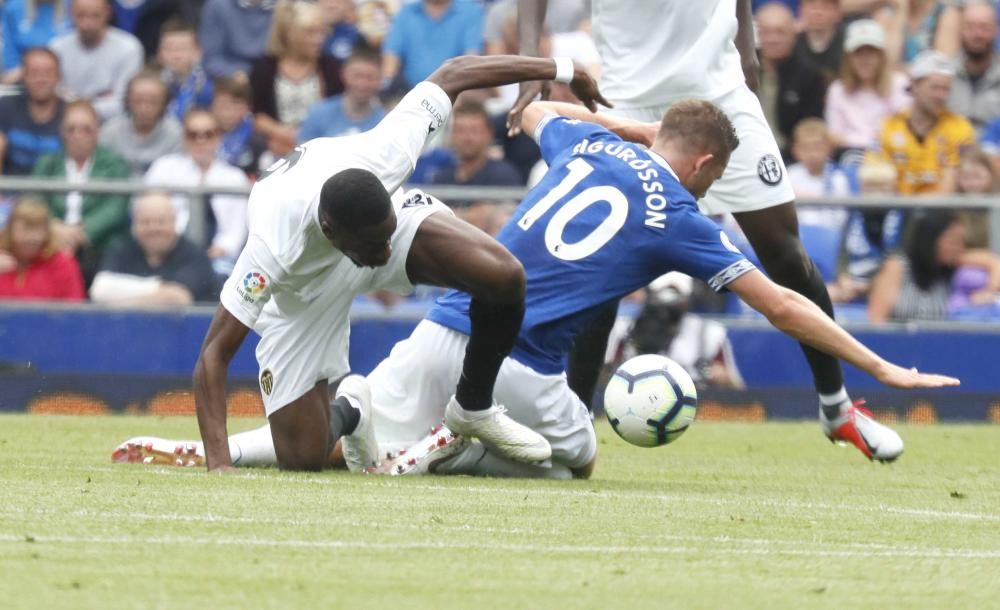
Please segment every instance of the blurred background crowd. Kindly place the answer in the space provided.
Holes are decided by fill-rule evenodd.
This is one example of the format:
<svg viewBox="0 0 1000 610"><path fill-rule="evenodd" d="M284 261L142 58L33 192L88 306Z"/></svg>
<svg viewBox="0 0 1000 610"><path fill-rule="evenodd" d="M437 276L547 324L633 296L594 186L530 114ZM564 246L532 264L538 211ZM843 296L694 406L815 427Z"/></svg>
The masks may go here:
<svg viewBox="0 0 1000 610"><path fill-rule="evenodd" d="M317 137L347 135L372 128L407 90L452 56L517 52L516 0L7 0L2 3L2 72L0 88L0 169L4 175L46 178L73 183L132 179L157 187L210 187L230 191L193 200L185 192L4 194L0 200L0 299L90 300L104 304L174 306L214 300L246 237L245 190L265 168L301 142ZM995 290L1000 284L1000 263L991 251L988 211L951 204L933 211L850 206L855 196L947 198L961 194L990 196L997 191L1000 164L1000 42L996 2L968 0L791 0L754 3L760 66L757 95L782 148L797 198L826 198L837 205L800 207L802 239L824 274L842 316L873 320L1000 319ZM410 183L469 186L470 197L446 201L466 220L493 234L510 217L516 201L476 200L475 186L526 187L538 181L545 168L531 139L506 137L505 116L518 92L514 87L465 93L456 105L450 125L424 153ZM551 0L541 50L550 56L569 56L599 76L600 60L591 37L590 0ZM732 302L714 300L689 283L670 283L635 297L685 310L739 312ZM552 99L573 101L565 86L554 85ZM739 240L735 224L722 217L718 221ZM374 295L388 307L396 302L389 295Z"/></svg>

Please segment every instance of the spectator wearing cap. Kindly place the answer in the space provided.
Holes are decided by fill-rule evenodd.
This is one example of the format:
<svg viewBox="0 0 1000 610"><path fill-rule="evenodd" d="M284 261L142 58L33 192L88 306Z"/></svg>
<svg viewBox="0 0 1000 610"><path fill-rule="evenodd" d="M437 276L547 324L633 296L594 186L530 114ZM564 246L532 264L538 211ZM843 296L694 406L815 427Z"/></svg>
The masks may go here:
<svg viewBox="0 0 1000 610"><path fill-rule="evenodd" d="M869 18L852 22L847 28L844 47L845 55L838 80L834 81L829 88L825 105L825 117L834 144L841 148L861 150L870 149L875 146L882 122L888 117L905 109L910 103L910 97L907 92L908 78L903 74L893 71L885 50L886 40L885 31L879 23Z"/></svg>
<svg viewBox="0 0 1000 610"><path fill-rule="evenodd" d="M386 81L391 81L401 75L403 84L408 88L426 79L434 70L448 59L465 54L478 54L482 51L484 14L481 8L473 3L454 0L423 0L403 6L395 16L383 46L384 57L383 76Z"/></svg>
<svg viewBox="0 0 1000 610"><path fill-rule="evenodd" d="M363 132L375 127L386 113L377 96L381 82L381 68L379 55L371 52L358 51L348 58L341 71L341 78L344 84L344 93L321 101L311 107L308 114L299 127L298 141L303 142L320 137L334 137Z"/></svg>
<svg viewBox="0 0 1000 610"><path fill-rule="evenodd" d="M760 47L760 85L757 93L765 116L783 153L787 156L792 131L797 123L806 117L822 117L826 84L818 68L794 52L796 41L796 27L794 15L786 6L778 3L771 3L763 6L756 14Z"/></svg>
<svg viewBox="0 0 1000 610"><path fill-rule="evenodd" d="M997 11L991 4L984 2L969 3L963 10L960 34L962 52L949 98L949 106L951 110L968 118L977 127L981 127L1000 116L1000 56L994 48L997 37Z"/></svg>
<svg viewBox="0 0 1000 610"><path fill-rule="evenodd" d="M64 0L7 0L2 9L2 33L3 83L13 83L21 80L23 55L30 49L47 46L52 39L73 29Z"/></svg>
<svg viewBox="0 0 1000 610"><path fill-rule="evenodd" d="M880 150L883 158L895 164L898 172L898 192L904 195L932 193L945 194L955 193L956 172L961 154L975 144L975 131L967 119L948 110L947 103L955 70L954 64L948 57L937 51L925 51L913 62L910 72L913 101L911 109L897 113L884 122L880 138Z"/></svg>
<svg viewBox="0 0 1000 610"><path fill-rule="evenodd" d="M833 81L839 70L844 48L845 34L839 0L802 0L800 4L800 22L803 30L798 34L796 45L796 53L819 68L829 82Z"/></svg>
<svg viewBox="0 0 1000 610"><path fill-rule="evenodd" d="M354 52L356 48L363 45L363 37L354 22L356 18L356 10L353 0L317 0L317 4L322 11L329 32L323 46L325 55L331 56L342 62L346 61Z"/></svg>
<svg viewBox="0 0 1000 610"><path fill-rule="evenodd" d="M44 154L60 151L59 127L65 104L57 94L57 89L60 78L59 60L48 48L35 48L22 55L23 91L17 95L0 97L0 173L11 175L23 175L30 174L38 158Z"/></svg>
<svg viewBox="0 0 1000 610"><path fill-rule="evenodd" d="M248 78L252 64L264 55L276 0L208 0L203 9L199 36L204 55L204 67L211 78L225 77Z"/></svg>
<svg viewBox="0 0 1000 610"><path fill-rule="evenodd" d="M179 151L182 143L180 123L166 112L169 95L167 87L157 72L144 71L129 81L126 92L126 113L115 117L104 124L100 133L100 143L113 150L129 161L131 176L140 176L144 174L152 162L163 155Z"/></svg>
<svg viewBox="0 0 1000 610"><path fill-rule="evenodd" d="M130 79L141 70L143 62L143 50L135 36L107 24L112 14L108 0L73 0L71 7L74 31L54 39L49 47L59 56L63 78L62 84L72 96L91 100L103 122L121 113L126 88Z"/></svg>

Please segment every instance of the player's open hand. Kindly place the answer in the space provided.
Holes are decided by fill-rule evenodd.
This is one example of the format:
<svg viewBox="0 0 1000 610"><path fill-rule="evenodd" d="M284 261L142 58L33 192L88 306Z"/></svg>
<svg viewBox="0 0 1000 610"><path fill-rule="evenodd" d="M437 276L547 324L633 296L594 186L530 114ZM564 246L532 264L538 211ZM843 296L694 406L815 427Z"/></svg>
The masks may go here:
<svg viewBox="0 0 1000 610"><path fill-rule="evenodd" d="M551 85L550 81L528 81L519 83L519 93L516 101L508 114L507 120L508 136L513 137L521 133L521 120L524 109L537 98L543 100L548 100L550 95Z"/></svg>
<svg viewBox="0 0 1000 610"><path fill-rule="evenodd" d="M235 472L237 469L231 464L219 464L221 465L210 466L207 471L211 474L225 474Z"/></svg>
<svg viewBox="0 0 1000 610"><path fill-rule="evenodd" d="M574 72L574 77L570 84L570 88L574 95L592 112L597 112L597 105L598 103L606 107L611 108L612 104L606 100L600 92L597 83L585 70L576 65Z"/></svg>
<svg viewBox="0 0 1000 610"><path fill-rule="evenodd" d="M887 363L883 372L876 377L881 383L887 386L900 389L933 388L960 386L960 380L949 376L921 373L915 368L908 369Z"/></svg>

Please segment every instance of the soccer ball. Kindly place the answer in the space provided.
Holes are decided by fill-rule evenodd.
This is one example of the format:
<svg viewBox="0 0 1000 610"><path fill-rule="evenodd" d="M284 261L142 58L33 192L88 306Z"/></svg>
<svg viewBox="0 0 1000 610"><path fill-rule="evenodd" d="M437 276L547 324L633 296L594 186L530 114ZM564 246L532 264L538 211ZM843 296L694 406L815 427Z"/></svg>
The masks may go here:
<svg viewBox="0 0 1000 610"><path fill-rule="evenodd" d="M651 354L637 356L623 363L616 371L607 384L604 397L604 408L611 426L619 436L631 444L643 447L654 447L674 442L695 420L697 400L696 388L690 376L679 364L664 356Z"/></svg>

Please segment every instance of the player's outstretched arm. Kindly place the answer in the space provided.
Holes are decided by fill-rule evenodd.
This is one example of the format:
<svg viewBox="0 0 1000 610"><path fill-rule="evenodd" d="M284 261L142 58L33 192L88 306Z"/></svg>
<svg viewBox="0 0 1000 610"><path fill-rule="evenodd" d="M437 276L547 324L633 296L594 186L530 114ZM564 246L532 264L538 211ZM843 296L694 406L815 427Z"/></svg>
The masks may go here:
<svg viewBox="0 0 1000 610"><path fill-rule="evenodd" d="M229 363L249 332L248 328L220 304L213 317L195 367L193 384L198 422L205 450L206 464L209 471L233 469L229 449L226 421L226 382Z"/></svg>
<svg viewBox="0 0 1000 610"><path fill-rule="evenodd" d="M766 316L774 326L802 342L846 361L870 374L886 386L897 388L931 388L959 385L959 380L951 377L920 373L914 369L906 369L887 362L858 341L827 316L812 302L794 292L779 286L755 269L730 283L727 287L741 297L746 303Z"/></svg>
<svg viewBox="0 0 1000 610"><path fill-rule="evenodd" d="M521 116L521 128L529 137L534 137L538 125L547 114L554 114L564 117L598 124L615 133L626 140L647 146L651 146L656 136L659 127L658 123L649 123L594 113L581 106L567 103L551 102L532 102L524 111ZM508 120L508 127L511 135L515 135L512 127L510 114Z"/></svg>
<svg viewBox="0 0 1000 610"><path fill-rule="evenodd" d="M460 93L467 90L500 86L529 80L554 80L557 76L557 62L552 59L505 55L483 56L466 55L449 59L430 75L427 80L439 86L454 101ZM574 64L572 79L569 84L574 95L592 111L596 111L598 103L610 107L598 89L597 84L583 68Z"/></svg>
<svg viewBox="0 0 1000 610"><path fill-rule="evenodd" d="M759 61L757 56L754 30L752 0L737 0L737 12L738 30L734 41L741 58L741 64L747 86L756 94L759 87Z"/></svg>

